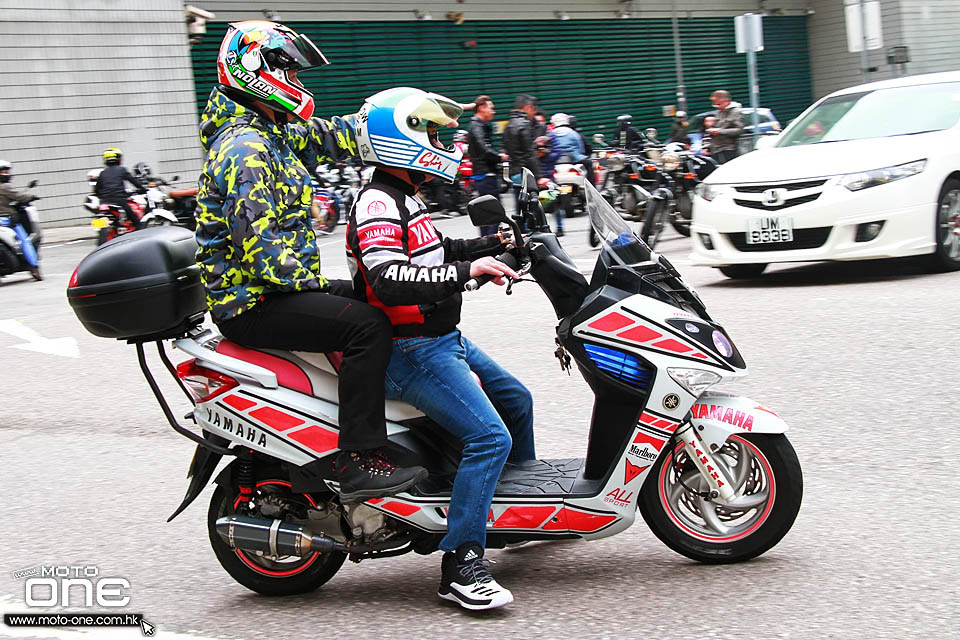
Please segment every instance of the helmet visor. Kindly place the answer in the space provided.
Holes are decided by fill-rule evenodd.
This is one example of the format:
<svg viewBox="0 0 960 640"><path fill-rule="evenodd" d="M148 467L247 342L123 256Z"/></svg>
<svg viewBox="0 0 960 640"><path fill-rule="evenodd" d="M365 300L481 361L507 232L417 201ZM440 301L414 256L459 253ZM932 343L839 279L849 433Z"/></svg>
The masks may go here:
<svg viewBox="0 0 960 640"><path fill-rule="evenodd" d="M453 138L458 119L462 114L463 110L457 103L437 94L427 94L421 103L412 109L408 118L408 125L414 130L427 133L432 146L443 151L454 151Z"/></svg>
<svg viewBox="0 0 960 640"><path fill-rule="evenodd" d="M328 60L315 44L305 35L291 33L282 38L282 45L271 50L275 57L272 63L275 68L286 70L299 70L322 66L329 64Z"/></svg>

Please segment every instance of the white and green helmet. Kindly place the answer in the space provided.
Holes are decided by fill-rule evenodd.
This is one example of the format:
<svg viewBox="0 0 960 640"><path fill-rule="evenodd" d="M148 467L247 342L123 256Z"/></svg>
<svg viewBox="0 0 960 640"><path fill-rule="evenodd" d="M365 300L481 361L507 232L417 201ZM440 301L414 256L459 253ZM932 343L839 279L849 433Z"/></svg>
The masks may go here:
<svg viewBox="0 0 960 640"><path fill-rule="evenodd" d="M441 132L448 131L451 139L463 110L456 102L441 95L406 86L382 91L368 98L357 115L355 123L355 135L360 157L364 163L412 170L434 175L450 181L455 180L463 153L452 141L448 145L441 142Z"/></svg>

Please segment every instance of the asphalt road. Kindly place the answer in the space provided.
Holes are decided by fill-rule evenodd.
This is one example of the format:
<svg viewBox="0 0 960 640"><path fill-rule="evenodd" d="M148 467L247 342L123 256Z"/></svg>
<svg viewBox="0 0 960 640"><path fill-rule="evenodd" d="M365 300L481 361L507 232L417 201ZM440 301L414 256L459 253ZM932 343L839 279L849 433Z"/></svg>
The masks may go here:
<svg viewBox="0 0 960 640"><path fill-rule="evenodd" d="M731 389L765 403L786 418L804 471L805 501L793 529L778 546L754 561L734 566L700 566L664 547L639 520L628 532L596 542L539 543L491 553L497 577L516 594L516 602L500 610L472 615L436 598L440 555L404 557L346 565L325 587L311 595L277 600L258 596L235 584L218 564L207 542L204 518L210 488L178 520L164 522L182 498L192 445L168 427L139 373L133 347L84 333L63 294L74 265L93 247L90 241L44 247L45 282L18 276L5 278L0 285L0 464L5 507L0 522L0 609L24 612L24 583L13 572L37 566L96 565L100 576L127 578L132 601L123 611L141 613L165 635L235 638L625 638L925 638L956 637L960 531L950 501L960 493L955 465L956 399L960 274L929 275L909 261L781 266L755 282L731 282L716 271L688 265L689 240L673 235L660 245L735 339L752 375ZM466 297L462 330L529 385L535 396L538 453L543 457L584 456L592 396L580 377L561 374L552 354L555 316L538 287L518 284L511 298L492 285ZM570 219L564 245L586 271L597 257L586 244L585 218ZM327 274L344 277L342 229L322 242ZM0 627L0 637L108 637L102 629L85 636L71 631ZM439 220L441 231L454 237L472 232L467 219ZM118 629L110 637L141 638L137 629Z"/></svg>

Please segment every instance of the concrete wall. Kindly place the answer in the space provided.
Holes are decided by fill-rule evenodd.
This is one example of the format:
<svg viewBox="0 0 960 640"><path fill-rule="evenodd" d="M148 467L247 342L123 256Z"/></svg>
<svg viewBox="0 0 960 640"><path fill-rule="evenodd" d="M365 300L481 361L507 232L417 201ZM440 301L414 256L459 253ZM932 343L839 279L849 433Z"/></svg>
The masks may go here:
<svg viewBox="0 0 960 640"><path fill-rule="evenodd" d="M904 28L905 42L909 47L911 60L906 66L907 73L914 74L960 69L960 0L900 0L901 10Z"/></svg>
<svg viewBox="0 0 960 640"><path fill-rule="evenodd" d="M910 75L960 69L960 0L881 0L883 48L868 51L868 64L878 70L869 74L870 82L895 77L895 70L886 61L887 48L898 45L909 46L911 61L906 67L906 73ZM848 52L843 0L814 0L811 5L815 11L809 22L811 62L815 98L819 98L833 91L864 82L860 66L860 54Z"/></svg>
<svg viewBox="0 0 960 640"><path fill-rule="evenodd" d="M195 183L201 162L192 73L182 2L178 0L0 0L0 62L5 73L0 89L0 157L13 162L16 188L35 178L40 181L38 206L43 224L54 226L84 224L89 219L81 205L89 189L85 178L88 170L102 166L101 151L110 145L122 148L128 167L143 160L164 178L180 174L180 184Z"/></svg>
<svg viewBox="0 0 960 640"><path fill-rule="evenodd" d="M507 2L503 0L432 0L387 2L383 1L358 0L353 2L318 2L311 0L190 0L195 6L217 13L216 21L231 21L262 18L265 7L279 15L279 19L293 21L410 20L414 19L415 11L430 15L433 20L444 20L449 12L463 13L464 20L494 20L557 19L555 12L565 13L571 18L613 18L625 12L632 18L667 17L671 15L673 4L672 0L638 0L623 2L616 0L533 0L521 2ZM731 16L751 11L769 10L779 15L796 15L805 11L810 3L806 0L676 0L679 16L704 17Z"/></svg>

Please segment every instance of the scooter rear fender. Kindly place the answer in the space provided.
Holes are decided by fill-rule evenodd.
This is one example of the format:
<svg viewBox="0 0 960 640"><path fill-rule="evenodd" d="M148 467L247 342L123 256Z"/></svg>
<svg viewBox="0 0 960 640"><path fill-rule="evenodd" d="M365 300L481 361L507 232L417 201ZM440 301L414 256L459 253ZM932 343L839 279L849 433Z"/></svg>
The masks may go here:
<svg viewBox="0 0 960 640"><path fill-rule="evenodd" d="M708 445L721 446L729 436L756 433L779 434L788 431L788 424L775 413L761 404L746 397L720 392L708 391L701 395L690 411L690 420L702 440Z"/></svg>

